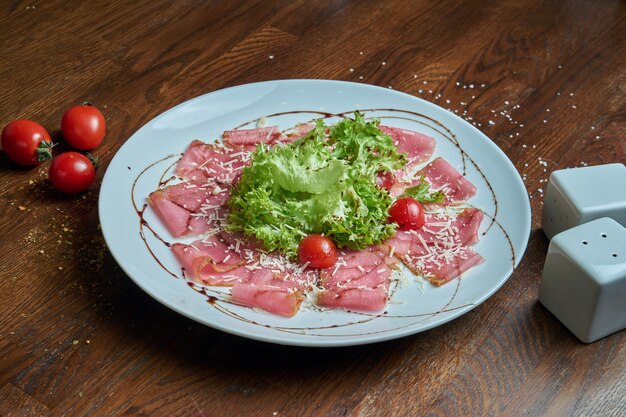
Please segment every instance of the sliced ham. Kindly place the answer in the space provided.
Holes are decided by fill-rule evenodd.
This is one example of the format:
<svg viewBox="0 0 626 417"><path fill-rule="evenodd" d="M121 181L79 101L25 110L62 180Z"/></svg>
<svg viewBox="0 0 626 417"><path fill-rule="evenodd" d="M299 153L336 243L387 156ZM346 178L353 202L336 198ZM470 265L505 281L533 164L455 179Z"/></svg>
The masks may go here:
<svg viewBox="0 0 626 417"><path fill-rule="evenodd" d="M228 247L218 236L214 235L201 240L196 241L189 245L188 244L176 243L172 245L172 249L176 257L184 269L187 277L194 280L204 283L205 285L222 286L233 286L236 282L247 281L250 276L250 271L244 267L245 262L244 258Z"/></svg>
<svg viewBox="0 0 626 417"><path fill-rule="evenodd" d="M306 272L298 276L282 272L275 272L267 268L254 270L248 281L236 283L231 290L231 295L233 302L246 306L259 308L275 314L289 317L296 314L304 298L304 291L308 289L315 280L315 275L311 272ZM297 271L291 271L291 273L297 273Z"/></svg>
<svg viewBox="0 0 626 417"><path fill-rule="evenodd" d="M400 195L412 180L419 165L426 161L432 156L436 144L433 138L414 131L381 125L380 124L379 129L390 136L393 142L397 147L398 152L406 154L407 160L407 164L401 169L390 172L382 172L378 175L377 182L379 186L389 191L393 198Z"/></svg>
<svg viewBox="0 0 626 417"><path fill-rule="evenodd" d="M380 125L379 129L390 136L393 142L397 147L399 153L406 153L408 162L403 171L409 174L412 168L430 159L435 149L435 139L417 132L405 129Z"/></svg>
<svg viewBox="0 0 626 417"><path fill-rule="evenodd" d="M433 285L440 286L459 276L472 267L483 262L483 257L468 247L459 245L449 249L441 251L441 249L433 248L433 255L422 249L421 253L406 254L403 258L405 265L415 273L423 276L429 280Z"/></svg>
<svg viewBox="0 0 626 417"><path fill-rule="evenodd" d="M417 274L424 276L435 285L441 285L458 276L471 267L482 261L482 257L471 250L468 246L477 242L478 238L477 232L483 218L483 212L477 209L471 208L457 214L451 213L432 213L426 214L426 223L420 230L399 231L391 238L385 242L397 258L403 261L407 267Z"/></svg>
<svg viewBox="0 0 626 417"><path fill-rule="evenodd" d="M190 211L172 202L164 195L163 191L159 190L150 194L148 201L153 210L169 231L174 237L179 237L185 235L188 231L191 215Z"/></svg>
<svg viewBox="0 0 626 417"><path fill-rule="evenodd" d="M147 200L155 213L174 237L180 237L188 235L199 235L205 233L218 225L221 220L225 218L228 209L226 205L229 197L229 187L225 185L199 185L185 182L165 187L150 194Z"/></svg>
<svg viewBox="0 0 626 417"><path fill-rule="evenodd" d="M393 249L394 254L401 258L410 251L415 253L415 248L442 242L447 242L451 245L470 245L476 243L478 240L477 232L483 218L483 212L474 208L470 208L458 213L427 213L425 216L425 224L421 229L415 230L398 230L395 235L386 241L385 244Z"/></svg>
<svg viewBox="0 0 626 417"><path fill-rule="evenodd" d="M223 140L225 145L234 148L243 148L249 150L254 150L260 143L271 144L287 141L287 139L280 131L277 126L266 127L253 129L237 129L223 132Z"/></svg>
<svg viewBox="0 0 626 417"><path fill-rule="evenodd" d="M291 316L297 312L304 297L304 292L317 280L315 271L303 271L301 266L289 262L277 255L264 253L256 242L251 242L241 237L223 231L216 235L194 242L190 245L177 243L172 246L173 252L185 270L186 276L205 285L231 287L231 298L234 303L246 306L259 308L275 314Z"/></svg>
<svg viewBox="0 0 626 417"><path fill-rule="evenodd" d="M317 272L312 270L305 270L303 266L292 262L281 255L263 251L259 242L246 239L243 244L240 236L223 233L223 240L228 243L230 248L242 254L246 261L246 266L251 272L249 279L235 284L230 292L233 302L246 306L259 308L277 314L285 316L293 316L298 310L301 303L305 297L305 291L309 290L317 279Z"/></svg>
<svg viewBox="0 0 626 417"><path fill-rule="evenodd" d="M208 182L215 182L223 184L233 184L236 180L245 166L249 165L250 157L250 152L244 149L227 147L215 144L208 144L195 139L187 148L177 165L175 174L196 184L202 184Z"/></svg>
<svg viewBox="0 0 626 417"><path fill-rule="evenodd" d="M248 165L250 158L249 152L201 142L194 140L187 148L177 166L175 173L186 180L181 183L168 186L149 194L148 201L156 214L174 237L203 234L216 227L221 220L225 218L227 211L227 204L230 189L240 174L244 166Z"/></svg>
<svg viewBox="0 0 626 417"><path fill-rule="evenodd" d="M304 297L301 291L292 292L287 289L282 288L269 284L263 284L259 285L252 283L239 283L232 288L231 295L233 302L248 307L256 307L275 314L290 317L296 314Z"/></svg>
<svg viewBox="0 0 626 417"><path fill-rule="evenodd" d="M461 174L444 159L440 157L434 160L416 174L417 179L414 185L419 184L419 177L424 176L426 181L430 184L433 190L442 190L446 196L446 203L453 204L467 200L476 194L476 187Z"/></svg>
<svg viewBox="0 0 626 417"><path fill-rule="evenodd" d="M319 285L321 289L317 297L317 304L324 307L339 308L354 311L370 312L382 310L386 304L390 278L395 261L388 257L389 250L383 246L378 246L359 251L351 250L340 250L338 261L335 267L320 270Z"/></svg>

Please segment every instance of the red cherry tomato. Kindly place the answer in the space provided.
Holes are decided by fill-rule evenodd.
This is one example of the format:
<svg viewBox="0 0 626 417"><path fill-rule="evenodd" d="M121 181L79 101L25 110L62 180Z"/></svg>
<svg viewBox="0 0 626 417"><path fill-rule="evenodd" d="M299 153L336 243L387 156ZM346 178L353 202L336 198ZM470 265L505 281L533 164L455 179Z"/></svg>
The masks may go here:
<svg viewBox="0 0 626 417"><path fill-rule="evenodd" d="M49 178L53 186L61 192L73 194L81 192L87 189L93 183L95 176L95 167L89 158L77 152L66 152L56 157L52 162L49 169Z"/></svg>
<svg viewBox="0 0 626 417"><path fill-rule="evenodd" d="M105 135L105 120L103 115L97 108L90 105L82 105L72 107L65 112L62 118L61 125L61 131L63 136L68 143L75 148L81 150L93 150L101 144Z"/></svg>
<svg viewBox="0 0 626 417"><path fill-rule="evenodd" d="M20 165L36 166L47 160L52 158L52 154L51 150L52 146L51 138L45 128L37 123L29 120L17 120L8 124L2 132L1 140L2 148L9 158Z"/></svg>
<svg viewBox="0 0 626 417"><path fill-rule="evenodd" d="M422 205L414 199L409 197L400 198L393 203L389 209L390 221L397 223L400 230L413 230L420 229L425 224L425 217Z"/></svg>
<svg viewBox="0 0 626 417"><path fill-rule="evenodd" d="M317 268L328 268L334 265L337 260L337 250L333 241L327 237L317 234L313 234L304 238L300 243L298 249L298 255L301 262L304 263L308 262L310 267Z"/></svg>

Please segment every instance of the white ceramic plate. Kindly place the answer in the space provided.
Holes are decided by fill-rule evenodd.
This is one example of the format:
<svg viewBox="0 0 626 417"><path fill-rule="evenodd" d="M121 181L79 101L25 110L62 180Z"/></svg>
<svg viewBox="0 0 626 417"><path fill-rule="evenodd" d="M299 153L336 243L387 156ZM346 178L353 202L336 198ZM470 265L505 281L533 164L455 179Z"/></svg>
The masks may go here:
<svg viewBox="0 0 626 417"><path fill-rule="evenodd" d="M392 339L420 332L445 323L467 312L484 301L503 285L521 259L529 238L531 214L526 190L518 173L504 153L485 135L462 119L434 104L400 92L365 84L320 80L281 80L244 85L213 92L180 104L148 122L121 147L108 168L101 187L99 209L102 230L110 251L124 271L148 294L179 313L212 327L241 336L275 343L308 346L338 346L363 344ZM192 289L181 275L179 266L168 248L145 227L140 229L141 221L132 201L141 209L149 193L158 187L160 179L168 177L168 171L193 138L210 141L220 137L223 131L271 114L289 112L281 116L269 117L268 125L277 124L283 129L320 116L306 111L336 114L357 109L396 109L366 111L367 116L381 117L384 124L415 130L434 137L437 141L435 156L442 156L461 171L465 168L467 178L477 186L479 191L469 202L486 213L480 232L485 233L474 249L486 259L484 263L471 269L458 279L438 288L419 281L407 270L409 284L395 289L384 314L361 314L335 310L324 311L304 309L290 319L220 301L225 297L208 289L218 300ZM148 207L143 217L156 233L168 241L174 241ZM492 224L489 216L494 216L497 222Z"/></svg>

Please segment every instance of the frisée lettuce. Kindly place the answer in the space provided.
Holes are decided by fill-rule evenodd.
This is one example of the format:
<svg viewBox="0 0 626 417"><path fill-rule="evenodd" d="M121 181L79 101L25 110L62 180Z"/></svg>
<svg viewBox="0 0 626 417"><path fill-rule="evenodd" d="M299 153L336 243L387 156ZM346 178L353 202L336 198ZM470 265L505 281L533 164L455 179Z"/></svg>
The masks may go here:
<svg viewBox="0 0 626 417"><path fill-rule="evenodd" d="M377 175L382 172L389 172L403 167L406 163L405 154L399 154L391 138L378 129L379 120L366 120L363 114L356 112L353 118L345 118L329 129L322 120L316 120L316 126L305 136L290 144L278 144L271 148L261 143L252 155L250 166L243 169L240 181L232 188L229 203L231 210L228 221L228 229L258 239L268 251L278 250L290 256L295 256L299 242L306 236L313 233L324 234L333 240L338 247L361 249L381 242L394 234L396 225L387 221L389 208L392 202L388 192L377 185Z"/></svg>

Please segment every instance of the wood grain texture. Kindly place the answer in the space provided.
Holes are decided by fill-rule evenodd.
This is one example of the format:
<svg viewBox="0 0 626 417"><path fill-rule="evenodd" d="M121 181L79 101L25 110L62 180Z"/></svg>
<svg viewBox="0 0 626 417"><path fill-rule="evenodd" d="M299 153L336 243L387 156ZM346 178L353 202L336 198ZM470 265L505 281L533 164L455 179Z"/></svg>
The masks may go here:
<svg viewBox="0 0 626 417"><path fill-rule="evenodd" d="M552 169L626 161L626 4L621 1L376 1L121 1L6 1L0 5L0 127L19 117L42 122L58 140L61 114L68 106L88 100L103 109L109 125L105 144L95 152L104 161L95 186L83 196L67 197L52 190L46 180L47 165L33 169L17 168L0 152L0 416L122 415L221 416L487 416L626 416L626 338L623 331L589 345L582 344L536 301L548 241L540 230L542 190ZM524 177L533 210L533 228L527 253L510 280L486 303L454 321L418 335L375 345L334 349L317 349L276 346L239 338L201 326L158 304L134 285L110 257L98 227L97 207L98 185L110 159L125 140L151 118L178 103L207 92L233 85L282 78L326 78L368 83L401 90L451 109L484 131L507 154Z"/></svg>

